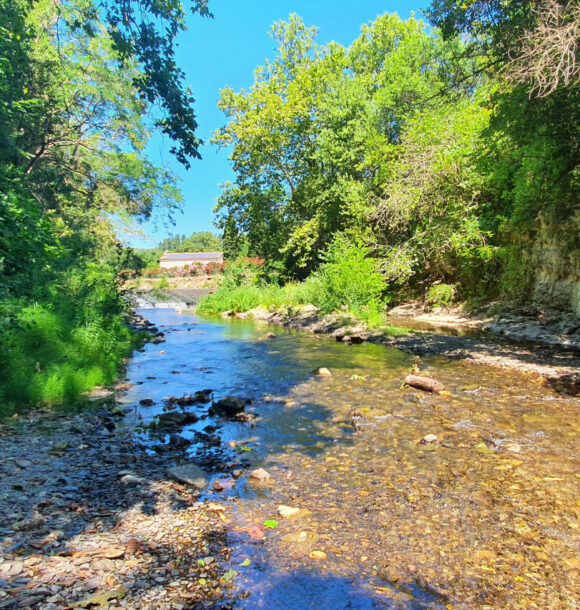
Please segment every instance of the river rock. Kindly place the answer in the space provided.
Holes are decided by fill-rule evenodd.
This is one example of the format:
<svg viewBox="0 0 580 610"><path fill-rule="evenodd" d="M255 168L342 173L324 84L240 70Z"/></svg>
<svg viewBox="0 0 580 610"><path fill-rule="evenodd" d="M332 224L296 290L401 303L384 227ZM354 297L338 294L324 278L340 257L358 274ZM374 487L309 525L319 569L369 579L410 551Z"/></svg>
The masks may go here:
<svg viewBox="0 0 580 610"><path fill-rule="evenodd" d="M277 509L278 513L281 517L289 518L290 517L295 516L300 513L300 508L283 505L279 505Z"/></svg>
<svg viewBox="0 0 580 610"><path fill-rule="evenodd" d="M426 391L434 393L439 393L445 390L445 386L436 380L428 377L424 377L413 375L409 375L405 378L404 383L412 387Z"/></svg>
<svg viewBox="0 0 580 610"><path fill-rule="evenodd" d="M153 399L150 398L140 399L139 404L142 406L152 406L155 404L153 400Z"/></svg>
<svg viewBox="0 0 580 610"><path fill-rule="evenodd" d="M165 413L163 413L158 416L159 426L161 428L180 428L189 424L196 423L199 419L199 417L193 413L188 413L176 411Z"/></svg>
<svg viewBox="0 0 580 610"><path fill-rule="evenodd" d="M246 403L244 399L232 396L227 396L213 404L212 409L212 413L229 417L232 417L244 411Z"/></svg>
<svg viewBox="0 0 580 610"><path fill-rule="evenodd" d="M190 463L168 468L167 475L178 482L190 485L200 490L206 489L209 485L210 479L209 475L202 469L196 465Z"/></svg>
<svg viewBox="0 0 580 610"><path fill-rule="evenodd" d="M438 440L438 437L434 434L426 434L428 435L424 436L422 440L426 443L430 443L434 442Z"/></svg>
<svg viewBox="0 0 580 610"><path fill-rule="evenodd" d="M163 399L169 405L189 406L193 405L197 403L206 403L210 401L213 390L209 389L198 391L193 394L181 396L182 397L170 396Z"/></svg>
<svg viewBox="0 0 580 610"><path fill-rule="evenodd" d="M272 332L267 332L259 337L259 340L268 340L276 338L276 335Z"/></svg>
<svg viewBox="0 0 580 610"><path fill-rule="evenodd" d="M271 476L266 470L262 468L258 468L250 472L250 479L251 479L263 482L269 481L272 477Z"/></svg>
<svg viewBox="0 0 580 610"><path fill-rule="evenodd" d="M191 445L191 441L178 434L172 434L169 440L169 444L170 448L174 449L179 450L185 449Z"/></svg>
<svg viewBox="0 0 580 610"><path fill-rule="evenodd" d="M135 487L144 483L146 481L141 478L131 474L127 474L121 477L120 482L126 487Z"/></svg>
<svg viewBox="0 0 580 610"><path fill-rule="evenodd" d="M357 335L346 335L342 338L342 342L348 344L360 344L364 342L363 338Z"/></svg>
<svg viewBox="0 0 580 610"><path fill-rule="evenodd" d="M326 377L332 376L332 374L330 370L328 368L324 367L320 367L316 370L316 374L319 376Z"/></svg>

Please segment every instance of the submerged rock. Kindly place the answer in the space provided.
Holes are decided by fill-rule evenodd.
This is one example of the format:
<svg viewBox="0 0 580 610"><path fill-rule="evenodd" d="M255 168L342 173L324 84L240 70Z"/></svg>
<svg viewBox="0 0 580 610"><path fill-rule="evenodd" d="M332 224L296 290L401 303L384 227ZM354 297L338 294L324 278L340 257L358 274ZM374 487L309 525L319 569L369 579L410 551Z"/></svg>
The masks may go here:
<svg viewBox="0 0 580 610"><path fill-rule="evenodd" d="M279 516L287 518L298 515L301 511L300 508L283 505L279 505L277 509Z"/></svg>
<svg viewBox="0 0 580 610"><path fill-rule="evenodd" d="M316 370L316 374L319 376L321 376L325 377L332 376L332 372L327 368L325 367L320 367Z"/></svg>
<svg viewBox="0 0 580 610"><path fill-rule="evenodd" d="M427 434L427 435L423 437L422 441L425 443L431 443L437 441L438 439L437 435L433 434Z"/></svg>
<svg viewBox="0 0 580 610"><path fill-rule="evenodd" d="M211 410L212 414L222 415L228 417L232 417L244 411L246 403L246 400L238 397L231 396L227 396L222 399L214 403Z"/></svg>
<svg viewBox="0 0 580 610"><path fill-rule="evenodd" d="M266 470L262 468L258 468L250 472L250 479L251 479L263 482L271 480L271 476Z"/></svg>
<svg viewBox="0 0 580 610"><path fill-rule="evenodd" d="M190 424L195 423L199 420L199 417L193 413L189 413L174 411L161 414L158 417L158 424L160 428L179 428Z"/></svg>
<svg viewBox="0 0 580 610"><path fill-rule="evenodd" d="M276 335L272 332L268 332L264 334L259 336L258 339L261 340L268 340L276 338Z"/></svg>
<svg viewBox="0 0 580 610"><path fill-rule="evenodd" d="M405 378L404 383L412 387L426 391L434 393L439 393L445 390L445 386L436 380L428 377L424 377L413 375L409 375Z"/></svg>
<svg viewBox="0 0 580 610"><path fill-rule="evenodd" d="M168 469L167 476L173 479L180 483L187 484L201 490L205 489L209 486L210 478L208 474L202 469L196 465L191 463L177 466Z"/></svg>

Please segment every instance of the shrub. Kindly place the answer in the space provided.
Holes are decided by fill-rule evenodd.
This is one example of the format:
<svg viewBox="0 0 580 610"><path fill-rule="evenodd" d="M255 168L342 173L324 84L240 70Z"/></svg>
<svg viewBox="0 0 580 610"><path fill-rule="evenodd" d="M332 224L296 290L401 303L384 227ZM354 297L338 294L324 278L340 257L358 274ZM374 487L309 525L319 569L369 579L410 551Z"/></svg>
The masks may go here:
<svg viewBox="0 0 580 610"><path fill-rule="evenodd" d="M156 284L155 288L159 290L161 290L169 288L169 284L167 280L167 277L164 275Z"/></svg>
<svg viewBox="0 0 580 610"><path fill-rule="evenodd" d="M382 306L381 297L385 287L384 279L377 269L377 260L369 256L369 248L353 241L338 233L324 257L325 262L318 271L305 281L313 300L313 304L319 307L323 312L330 312L345 308L358 316L366 317L373 316L380 312Z"/></svg>
<svg viewBox="0 0 580 610"><path fill-rule="evenodd" d="M435 284L430 287L427 294L427 303L436 307L447 307L451 305L454 299L456 293L455 286L450 284L441 283L439 284Z"/></svg>

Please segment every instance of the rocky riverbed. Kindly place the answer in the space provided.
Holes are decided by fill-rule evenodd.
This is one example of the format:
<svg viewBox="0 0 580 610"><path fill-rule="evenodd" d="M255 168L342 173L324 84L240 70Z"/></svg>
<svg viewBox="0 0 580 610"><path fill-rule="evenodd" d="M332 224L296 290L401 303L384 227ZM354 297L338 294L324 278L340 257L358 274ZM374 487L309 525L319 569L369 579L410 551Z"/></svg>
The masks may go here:
<svg viewBox="0 0 580 610"><path fill-rule="evenodd" d="M198 501L198 489L169 480L167 468L176 461L175 455L149 455L135 440L133 427L124 425L122 411L103 406L76 415L41 413L16 418L0 426L0 515L0 608L163 608L228 607L228 584L222 564L229 554L220 508L207 500Z"/></svg>
<svg viewBox="0 0 580 610"><path fill-rule="evenodd" d="M94 395L93 405L79 413L38 412L10 419L0 425L0 608L287 608L572 608L577 607L579 513L577 495L579 476L578 399L556 392L539 376L440 357L415 357L387 345L373 344L363 330L320 319L315 311L302 311L301 329L310 317L318 332L310 335L240 319L210 321L160 309L151 313L157 338L134 355L124 379L113 391ZM434 393L408 387L403 382L411 371L434 380ZM334 341L321 336L321 327L334 334Z"/></svg>
<svg viewBox="0 0 580 610"><path fill-rule="evenodd" d="M393 346L415 356L426 357L441 356L453 360L462 360L534 373L559 390L575 394L580 393L580 322L573 316L554 315L543 322L530 316L505 315L494 322L487 318L471 319L461 315L411 315L414 310L402 309L389 319L394 325L415 324L417 328L410 328L408 332L391 334L390 328L370 329L348 315L338 314L323 315L314 306L306 306L299 309L272 311L261 308L242 313L224 312L223 317L237 317L243 319L253 319L302 331L329 336L345 343L369 342Z"/></svg>

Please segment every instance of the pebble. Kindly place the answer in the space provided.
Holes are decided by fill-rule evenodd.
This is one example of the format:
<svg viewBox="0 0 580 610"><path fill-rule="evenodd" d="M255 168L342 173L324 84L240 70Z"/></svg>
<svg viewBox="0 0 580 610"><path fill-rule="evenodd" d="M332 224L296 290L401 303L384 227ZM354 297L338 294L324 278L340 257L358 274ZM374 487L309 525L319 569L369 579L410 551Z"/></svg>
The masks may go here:
<svg viewBox="0 0 580 610"><path fill-rule="evenodd" d="M257 468L259 469L252 470L250 473L250 479L251 479L264 482L264 481L268 481L272 478L270 474L264 469L262 468Z"/></svg>
<svg viewBox="0 0 580 610"><path fill-rule="evenodd" d="M127 487L135 487L144 483L146 481L142 478L138 477L131 474L127 474L122 476L120 480L123 485Z"/></svg>
<svg viewBox="0 0 580 610"><path fill-rule="evenodd" d="M300 509L296 507L294 507L283 505L279 505L277 510L279 515L286 518L294 516L300 513Z"/></svg>
<svg viewBox="0 0 580 610"><path fill-rule="evenodd" d="M430 433L432 434L428 434L422 438L425 443L431 443L437 441L438 439L437 435Z"/></svg>

